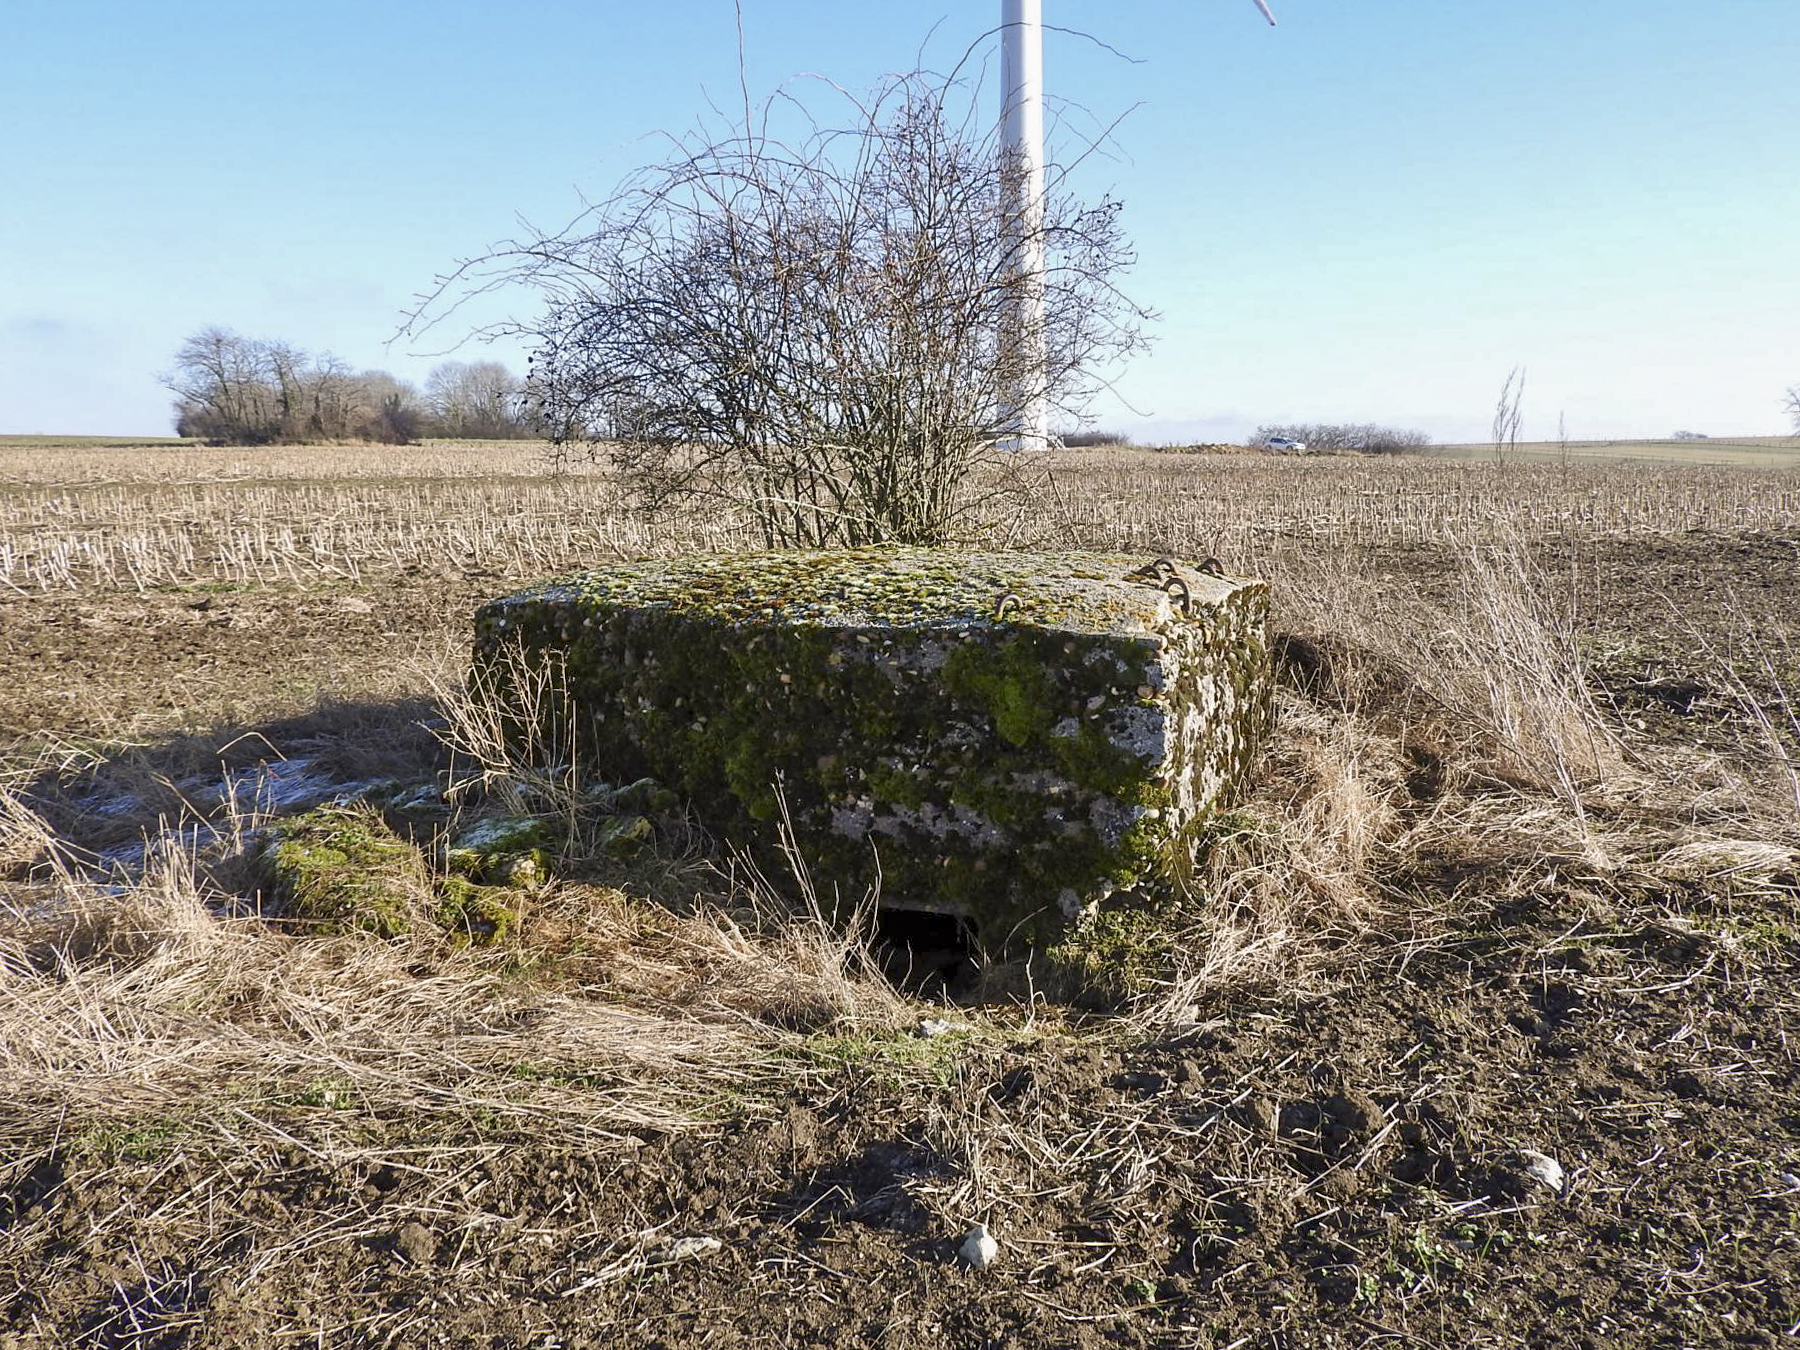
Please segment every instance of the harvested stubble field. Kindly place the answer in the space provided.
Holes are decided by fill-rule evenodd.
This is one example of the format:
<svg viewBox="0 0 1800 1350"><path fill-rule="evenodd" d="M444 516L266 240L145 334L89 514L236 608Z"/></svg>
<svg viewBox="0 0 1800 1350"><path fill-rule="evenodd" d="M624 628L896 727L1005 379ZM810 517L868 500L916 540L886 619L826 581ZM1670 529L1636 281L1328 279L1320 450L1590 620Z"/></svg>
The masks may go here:
<svg viewBox="0 0 1800 1350"><path fill-rule="evenodd" d="M1504 458L1516 462L1547 463L1680 464L1782 469L1800 466L1800 437L1703 437L1657 441L1559 441L1521 442L1507 447ZM1447 459L1493 461L1498 456L1492 443L1433 446L1422 453Z"/></svg>
<svg viewBox="0 0 1800 1350"><path fill-rule="evenodd" d="M1800 474L1784 469L1078 453L1057 456L1033 506L995 511L985 541L1216 555L1276 582L1282 667L1277 737L1165 941L1117 955L1143 979L1113 1012L1050 1007L1000 968L979 973L988 999L952 1009L883 981L876 954L716 856L676 813L629 862L572 842L501 941L469 946L424 923L399 936L297 934L248 907L244 857L282 764L330 782L409 781L462 764L463 802L554 789L495 748L459 685L474 604L546 573L617 559L753 544L730 511L643 519L600 471L550 476L529 447L211 449L10 444L0 452L0 1344L1199 1346L1771 1345L1800 1331L1799 787ZM954 1253L976 1220L1001 1242L995 1265L969 1270Z"/></svg>

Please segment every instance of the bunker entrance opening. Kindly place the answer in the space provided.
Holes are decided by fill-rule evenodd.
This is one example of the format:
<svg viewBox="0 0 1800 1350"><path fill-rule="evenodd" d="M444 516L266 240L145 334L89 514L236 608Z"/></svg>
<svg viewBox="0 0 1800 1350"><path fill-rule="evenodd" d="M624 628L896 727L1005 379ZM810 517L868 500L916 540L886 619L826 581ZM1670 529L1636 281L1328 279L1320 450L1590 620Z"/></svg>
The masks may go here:
<svg viewBox="0 0 1800 1350"><path fill-rule="evenodd" d="M978 971L976 931L966 918L954 914L883 906L876 913L871 946L884 974L894 985L907 993L926 996L946 994L953 998L970 988Z"/></svg>

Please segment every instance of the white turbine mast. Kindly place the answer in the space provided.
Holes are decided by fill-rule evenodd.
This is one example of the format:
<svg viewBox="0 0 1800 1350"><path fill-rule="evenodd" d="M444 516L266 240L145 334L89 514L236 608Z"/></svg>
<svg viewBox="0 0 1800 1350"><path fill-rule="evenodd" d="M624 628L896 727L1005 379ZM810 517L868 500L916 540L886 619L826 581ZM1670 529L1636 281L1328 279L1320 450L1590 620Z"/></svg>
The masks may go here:
<svg viewBox="0 0 1800 1350"><path fill-rule="evenodd" d="M1010 434L1002 443L1017 450L1041 450L1049 444L1049 412L1046 374L1044 200L1045 186L1042 39L1042 0L1002 0L1002 170L1008 240L1014 261L1014 289L1001 319L1000 348L1009 385L1006 412ZM1272 27L1277 22L1265 0L1252 0Z"/></svg>

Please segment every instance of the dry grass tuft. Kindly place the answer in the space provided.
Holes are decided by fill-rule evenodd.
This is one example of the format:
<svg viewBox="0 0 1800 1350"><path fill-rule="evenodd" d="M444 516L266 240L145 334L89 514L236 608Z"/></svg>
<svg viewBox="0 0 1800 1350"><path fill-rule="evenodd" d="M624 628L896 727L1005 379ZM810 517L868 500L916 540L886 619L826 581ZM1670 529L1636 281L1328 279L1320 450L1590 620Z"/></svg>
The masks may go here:
<svg viewBox="0 0 1800 1350"><path fill-rule="evenodd" d="M310 1105L377 1116L482 1114L601 1135L690 1125L710 1094L747 1079L758 1056L769 1052L735 1026L669 1018L569 997L533 993L452 952L421 969L416 949L369 940L291 941L252 918L223 918L203 903L191 876L170 865L129 897L94 896L0 939L0 1081L15 1112L46 1118L201 1114L250 1120Z"/></svg>
<svg viewBox="0 0 1800 1350"><path fill-rule="evenodd" d="M1456 670L1464 683L1476 685L1476 698L1465 693L1461 706L1479 708L1478 696L1485 694L1486 718L1475 715L1494 743L1496 771L1538 786L1553 787L1571 806L1579 806L1581 787L1602 785L1623 770L1623 751L1614 728L1593 699L1581 647L1582 620L1569 601L1559 599L1520 541L1497 546L1460 548L1461 614L1445 633Z"/></svg>
<svg viewBox="0 0 1800 1350"><path fill-rule="evenodd" d="M449 658L419 664L418 675L440 713L433 734L449 753L447 793L452 800L490 798L514 814L551 807L571 820L580 812L584 773L580 760L576 721L567 686L567 672L561 652L549 652L530 658L516 645L502 648L493 660L472 669Z"/></svg>
<svg viewBox="0 0 1800 1350"><path fill-rule="evenodd" d="M1328 653L1325 676L1303 670L1310 683L1342 708L1376 716L1389 726L1412 724L1423 732L1436 714L1438 735L1452 729L1468 742L1479 742L1483 771L1503 780L1572 794L1622 773L1625 759L1613 720L1594 702L1583 651L1584 618L1568 590L1560 590L1533 560L1521 538L1456 547L1456 590L1448 600L1432 599L1399 582L1370 577L1340 553L1318 567L1284 567L1280 587L1287 622Z"/></svg>
<svg viewBox="0 0 1800 1350"><path fill-rule="evenodd" d="M663 1016L728 1025L741 1024L803 1035L895 1030L908 1022L908 1001L880 977L858 932L800 912L760 888L739 890L735 897L700 898L682 910L647 902L611 886L577 883L557 886L538 898L527 918L525 939L533 969L556 985Z"/></svg>
<svg viewBox="0 0 1800 1350"><path fill-rule="evenodd" d="M904 1002L885 979L869 948L878 898L871 894L850 908L822 898L788 828L783 799L780 838L791 871L790 886L773 885L746 855L732 857L728 871L694 881L702 895L687 918L635 905L618 892L602 901L624 943L609 942L615 973L633 997L680 1009L739 1015L789 1029L813 1031L829 1026L893 1027L902 1020ZM551 810L566 817L570 840L580 841L591 805L583 792L592 777L580 762L576 718L567 688L566 670L556 654L531 658L512 648L462 681L445 678L441 664L424 673L443 716L437 735L451 753L450 794L452 801L487 799L512 812ZM564 941L594 941L596 916L585 907L595 893L567 891L537 917L538 926L560 925Z"/></svg>
<svg viewBox="0 0 1800 1350"><path fill-rule="evenodd" d="M1220 996L1258 990L1304 999L1340 985L1370 961L1444 939L1498 906L1551 885L1743 887L1752 873L1766 892L1791 883L1792 851L1773 825L1769 843L1733 840L1748 818L1768 822L1769 793L1720 761L1627 748L1618 718L1596 700L1585 649L1586 618L1517 537L1455 549L1453 585L1438 597L1357 568L1346 554L1287 556L1276 570L1281 624L1275 643L1281 680L1276 731L1246 798L1218 821L1220 831L1196 882L1188 925L1173 944L1172 978L1136 1004L1136 1015L1153 1026L1190 1022ZM1791 787L1790 708L1778 685L1757 724ZM1741 702L1750 694L1740 678L1725 685Z"/></svg>
<svg viewBox="0 0 1800 1350"><path fill-rule="evenodd" d="M427 926L400 939L288 937L221 891L191 848L158 849L140 881L103 888L83 878L39 819L10 794L0 794L0 853L32 871L0 914L0 1099L9 1103L0 1133L34 1132L54 1121L203 1116L230 1134L307 1132L322 1110L328 1122L396 1117L480 1118L525 1129L555 1128L597 1138L694 1127L729 1097L746 1107L772 1075L793 1030L894 1024L901 1001L889 987L860 980L847 968L842 937L809 920L753 935L713 910L686 917L594 887L553 888L528 905L518 943L486 950L456 946Z"/></svg>
<svg viewBox="0 0 1800 1350"><path fill-rule="evenodd" d="M1199 1005L1229 990L1278 989L1303 997L1336 977L1331 956L1355 947L1397 918L1379 877L1393 866L1403 777L1396 746L1341 715L1328 714L1298 695L1283 693L1278 709L1280 729L1248 798L1218 822L1219 830L1193 887L1199 903L1195 921L1175 942L1176 964L1171 984L1141 1004L1139 1012L1154 1022L1192 1020Z"/></svg>

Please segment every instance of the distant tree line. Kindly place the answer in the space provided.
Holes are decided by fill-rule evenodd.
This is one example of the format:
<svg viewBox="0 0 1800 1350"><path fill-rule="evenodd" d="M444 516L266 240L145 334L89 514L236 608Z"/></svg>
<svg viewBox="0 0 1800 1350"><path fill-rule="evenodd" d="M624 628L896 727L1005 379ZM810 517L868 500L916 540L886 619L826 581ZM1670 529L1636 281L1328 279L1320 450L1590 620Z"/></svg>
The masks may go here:
<svg viewBox="0 0 1800 1350"><path fill-rule="evenodd" d="M1431 437L1424 432L1367 424L1281 424L1257 426L1251 441L1251 445L1267 445L1271 439L1281 438L1304 443L1308 451L1314 453L1352 452L1373 453L1396 453L1424 448L1432 444Z"/></svg>
<svg viewBox="0 0 1800 1350"><path fill-rule="evenodd" d="M445 362L432 369L422 390L381 370L357 371L330 354L313 355L284 342L247 338L216 326L194 334L180 347L167 386L175 396L174 418L177 435L231 444L297 443L326 440L362 440L401 445L424 437L511 439L533 435L525 384L498 362Z"/></svg>

